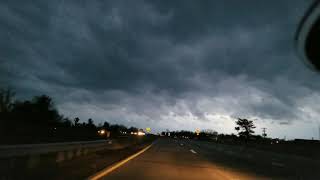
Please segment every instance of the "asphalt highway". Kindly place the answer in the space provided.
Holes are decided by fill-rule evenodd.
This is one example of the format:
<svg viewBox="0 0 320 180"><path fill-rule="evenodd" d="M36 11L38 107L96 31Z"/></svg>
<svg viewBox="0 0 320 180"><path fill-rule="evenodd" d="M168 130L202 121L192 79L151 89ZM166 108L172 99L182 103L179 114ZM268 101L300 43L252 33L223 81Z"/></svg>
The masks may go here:
<svg viewBox="0 0 320 180"><path fill-rule="evenodd" d="M114 170L101 179L140 179L146 179L160 180L169 179L230 179L234 180L239 179L264 179L265 177L257 175L258 174L233 169L217 164L212 161L207 160L207 158L199 153L195 146L187 142L189 141L167 138L161 138L156 141L153 144L149 149L133 159L129 161L122 166Z"/></svg>

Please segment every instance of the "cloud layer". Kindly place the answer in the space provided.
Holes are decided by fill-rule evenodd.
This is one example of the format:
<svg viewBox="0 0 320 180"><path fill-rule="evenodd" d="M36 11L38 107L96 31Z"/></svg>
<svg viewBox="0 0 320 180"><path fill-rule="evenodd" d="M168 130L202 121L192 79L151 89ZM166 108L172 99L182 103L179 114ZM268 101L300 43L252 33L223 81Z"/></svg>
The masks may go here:
<svg viewBox="0 0 320 180"><path fill-rule="evenodd" d="M159 1L81 1L63 0L51 2L36 1L32 3L13 1L0 2L0 83L14 88L19 97L25 98L40 94L47 94L53 97L59 110L70 117L78 116L84 120L91 117L98 122L107 121L143 127L149 126L158 131L165 129L181 129L210 128L227 133L233 132L234 118L241 117L256 119L257 125L268 127L273 136L307 137L316 136L316 127L320 116L317 104L320 99L318 80L319 76L305 67L296 56L294 48L294 34L300 19L311 2L294 1L267 1L263 2L251 1ZM301 134L296 132L297 123L303 129Z"/></svg>

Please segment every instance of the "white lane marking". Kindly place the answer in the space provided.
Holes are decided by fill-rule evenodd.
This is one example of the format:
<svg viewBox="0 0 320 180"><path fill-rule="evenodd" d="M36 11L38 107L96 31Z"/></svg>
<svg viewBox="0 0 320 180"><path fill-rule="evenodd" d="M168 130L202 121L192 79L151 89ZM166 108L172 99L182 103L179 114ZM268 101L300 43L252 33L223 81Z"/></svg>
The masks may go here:
<svg viewBox="0 0 320 180"><path fill-rule="evenodd" d="M93 175L88 178L90 180L97 180L107 175L116 169L122 166L129 161L133 159L146 151L154 144L152 142L152 144L148 146L136 153L119 162L104 169Z"/></svg>
<svg viewBox="0 0 320 180"><path fill-rule="evenodd" d="M285 165L281 163L277 162L272 162L272 164L273 166L284 167Z"/></svg>
<svg viewBox="0 0 320 180"><path fill-rule="evenodd" d="M185 144L181 143L180 145L183 146Z"/></svg>
<svg viewBox="0 0 320 180"><path fill-rule="evenodd" d="M196 152L192 149L190 149L191 152L195 154L197 154L197 152Z"/></svg>

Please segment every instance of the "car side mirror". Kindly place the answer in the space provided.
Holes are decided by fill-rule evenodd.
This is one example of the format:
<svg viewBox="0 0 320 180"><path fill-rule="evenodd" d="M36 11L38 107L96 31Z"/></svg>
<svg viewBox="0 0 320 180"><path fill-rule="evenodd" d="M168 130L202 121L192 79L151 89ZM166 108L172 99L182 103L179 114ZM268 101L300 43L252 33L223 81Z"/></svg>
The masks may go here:
<svg viewBox="0 0 320 180"><path fill-rule="evenodd" d="M315 2L309 9L306 14L301 21L298 30L296 34L296 43L297 51L299 56L307 65L308 66L315 70L320 71L320 1L315 1Z"/></svg>

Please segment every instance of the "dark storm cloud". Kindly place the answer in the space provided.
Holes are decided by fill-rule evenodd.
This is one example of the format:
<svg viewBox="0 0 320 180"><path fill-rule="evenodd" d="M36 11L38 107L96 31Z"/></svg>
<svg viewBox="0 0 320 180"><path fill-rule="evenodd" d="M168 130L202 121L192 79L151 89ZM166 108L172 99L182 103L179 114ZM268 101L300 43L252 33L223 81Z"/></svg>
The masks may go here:
<svg viewBox="0 0 320 180"><path fill-rule="evenodd" d="M170 121L179 125L186 121L206 122L221 118L242 116L253 117L275 121L286 121L306 119L303 115L307 108L313 118L317 117L310 97L317 97L320 86L311 82L319 77L303 66L294 54L293 37L299 21L310 2L294 1L203 1L56 1L44 2L39 0L31 3L14 1L4 1L0 3L0 64L1 84L13 87L21 97L26 97L42 93L46 93L54 97L60 110L73 117L75 112L86 118L90 116L100 120L108 119L112 121L130 124L157 123L156 128L165 128L163 122Z"/></svg>

